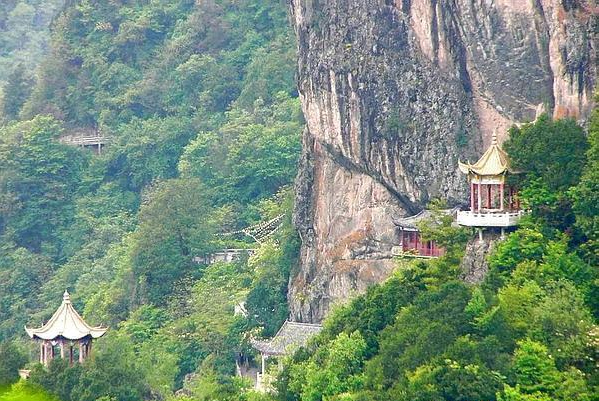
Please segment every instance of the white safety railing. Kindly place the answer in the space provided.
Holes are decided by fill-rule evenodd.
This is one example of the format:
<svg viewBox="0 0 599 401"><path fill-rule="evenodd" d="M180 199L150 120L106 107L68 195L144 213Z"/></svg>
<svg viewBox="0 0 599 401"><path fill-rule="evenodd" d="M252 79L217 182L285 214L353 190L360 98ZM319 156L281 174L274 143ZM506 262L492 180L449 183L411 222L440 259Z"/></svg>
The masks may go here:
<svg viewBox="0 0 599 401"><path fill-rule="evenodd" d="M491 212L480 211L482 212L462 211L458 211L457 216L457 223L462 226L481 227L509 227L518 225L519 221L524 214L524 211L515 211L499 212L495 211Z"/></svg>

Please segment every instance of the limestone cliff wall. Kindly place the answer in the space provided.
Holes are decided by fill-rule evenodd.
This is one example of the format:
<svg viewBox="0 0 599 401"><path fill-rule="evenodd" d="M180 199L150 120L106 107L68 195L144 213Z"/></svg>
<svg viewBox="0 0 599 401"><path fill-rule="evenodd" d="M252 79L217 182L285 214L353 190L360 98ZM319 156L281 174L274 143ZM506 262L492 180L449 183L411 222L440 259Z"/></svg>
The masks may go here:
<svg viewBox="0 0 599 401"><path fill-rule="evenodd" d="M298 84L307 126L304 136L304 150L297 182L297 203L294 221L302 236L301 265L290 281L289 299L292 318L305 321L320 321L332 305L386 278L393 268L391 249L397 242L397 231L392 219L418 211L432 197L442 196L457 205L465 199L466 183L457 170L457 158L473 160L489 141L493 129L497 127L500 135L513 123L533 119L541 109L559 116L573 116L582 120L588 115L596 76L596 9L590 2L571 0L289 0L298 41Z"/></svg>

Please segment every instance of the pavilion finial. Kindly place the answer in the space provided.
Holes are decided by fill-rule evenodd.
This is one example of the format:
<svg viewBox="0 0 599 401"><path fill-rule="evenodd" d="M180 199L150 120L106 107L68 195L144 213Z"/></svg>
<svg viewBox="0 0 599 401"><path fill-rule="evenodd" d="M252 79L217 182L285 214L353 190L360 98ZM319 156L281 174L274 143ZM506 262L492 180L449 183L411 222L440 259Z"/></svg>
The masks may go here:
<svg viewBox="0 0 599 401"><path fill-rule="evenodd" d="M497 134L496 127L493 131L492 138L492 145L497 145L498 143L497 138Z"/></svg>
<svg viewBox="0 0 599 401"><path fill-rule="evenodd" d="M70 296L67 290L66 289L63 295L63 302L66 303L70 303Z"/></svg>

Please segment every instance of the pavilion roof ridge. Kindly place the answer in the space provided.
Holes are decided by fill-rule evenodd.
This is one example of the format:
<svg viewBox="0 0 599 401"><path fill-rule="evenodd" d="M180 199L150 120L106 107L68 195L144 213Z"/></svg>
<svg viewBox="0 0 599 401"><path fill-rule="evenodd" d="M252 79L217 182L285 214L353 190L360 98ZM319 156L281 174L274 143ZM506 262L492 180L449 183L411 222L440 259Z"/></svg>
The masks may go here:
<svg viewBox="0 0 599 401"><path fill-rule="evenodd" d="M464 174L468 174L472 173L481 176L494 176L501 175L510 170L509 158L506 152L498 144L496 132L494 131L491 144L487 150L483 154L476 163L472 164L468 162L464 163L458 160L458 164L459 168Z"/></svg>
<svg viewBox="0 0 599 401"><path fill-rule="evenodd" d="M64 291L63 302L49 320L41 327L36 329L32 329L25 327L27 334L34 339L53 340L57 338L64 338L70 340L79 340L89 336L94 339L103 336L109 328L100 326L93 327L86 323L72 305L68 291Z"/></svg>

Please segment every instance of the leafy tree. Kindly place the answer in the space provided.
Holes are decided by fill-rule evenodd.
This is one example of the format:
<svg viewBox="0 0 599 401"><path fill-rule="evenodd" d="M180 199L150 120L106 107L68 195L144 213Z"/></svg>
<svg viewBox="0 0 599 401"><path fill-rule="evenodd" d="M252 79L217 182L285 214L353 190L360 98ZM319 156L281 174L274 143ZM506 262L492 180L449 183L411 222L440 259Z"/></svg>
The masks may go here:
<svg viewBox="0 0 599 401"><path fill-rule="evenodd" d="M512 167L517 170L522 171L530 178L541 178L548 186L552 190L566 189L578 183L585 164L585 152L588 147L587 139L582 128L572 119L553 120L545 113L533 123L526 124L521 127L511 127L510 136L503 146L510 156Z"/></svg>
<svg viewBox="0 0 599 401"><path fill-rule="evenodd" d="M595 108L591 117L589 127L588 140L590 145L587 154L587 161L579 184L570 190L570 195L573 201L573 207L576 218L576 225L584 234L587 238L587 242L582 246L586 257L590 262L595 264L599 263L597 256L599 253L599 162L599 108Z"/></svg>
<svg viewBox="0 0 599 401"><path fill-rule="evenodd" d="M301 401L321 401L335 395L353 392L361 387L363 380L360 374L366 350L366 343L358 331L348 335L342 332L330 343L329 347L320 349L311 359L293 371L290 386L301 391Z"/></svg>
<svg viewBox="0 0 599 401"><path fill-rule="evenodd" d="M27 76L25 67L21 64L15 66L8 76L7 83L4 87L3 90L0 114L4 119L9 121L17 119L19 113L31 91L32 79Z"/></svg>
<svg viewBox="0 0 599 401"><path fill-rule="evenodd" d="M14 383L19 379L18 370L24 367L25 363L27 362L27 358L23 351L15 344L11 342L0 343L0 388L3 388Z"/></svg>
<svg viewBox="0 0 599 401"><path fill-rule="evenodd" d="M12 198L16 205L8 210L3 210L0 219L4 221L4 233L8 232L17 244L38 253L45 243L49 245L58 243L59 230L68 226L72 221L74 210L73 200L81 174L86 162L84 155L76 149L59 143L58 139L62 129L57 121L49 117L36 117L35 119L0 129L0 190L3 198ZM54 256L59 255L60 249L55 249Z"/></svg>
<svg viewBox="0 0 599 401"><path fill-rule="evenodd" d="M101 397L106 396L125 401L138 401L143 399L147 391L147 387L141 371L136 364L138 360L133 352L133 344L125 338L115 335L106 337L95 349L95 355L83 367L78 381L72 388L71 399L81 401L94 401Z"/></svg>
<svg viewBox="0 0 599 401"><path fill-rule="evenodd" d="M0 342L9 339L17 334L21 334L23 326L27 323L31 316L43 306L40 298L40 290L43 284L51 277L54 267L49 258L35 254L23 248L17 248L8 244L0 249Z"/></svg>
<svg viewBox="0 0 599 401"><path fill-rule="evenodd" d="M559 384L559 372L550 356L546 347L540 343L529 340L523 340L518 343L518 347L514 355L514 372L516 377L516 381L520 387L521 391L528 394L541 393L551 394L555 392Z"/></svg>
<svg viewBox="0 0 599 401"><path fill-rule="evenodd" d="M143 280L143 285L147 286L148 299L158 305L163 305L175 282L185 276L194 273L194 265L193 258L211 251L211 238L219 222L214 220L215 216L208 207L205 189L198 180L179 180L175 179L159 183L147 193L147 202L142 205L139 215L139 226L133 236L132 263L134 273Z"/></svg>
<svg viewBox="0 0 599 401"><path fill-rule="evenodd" d="M385 328L380 335L380 352L367 365L367 381L370 386L382 386L386 388L391 386L398 380L402 380L405 376L406 372L414 369L426 362L431 358L444 352L459 335L466 333L469 329L467 318L464 311L470 297L469 292L463 284L455 282L450 282L437 289L421 294L413 304L402 309L398 314L394 323Z"/></svg>

